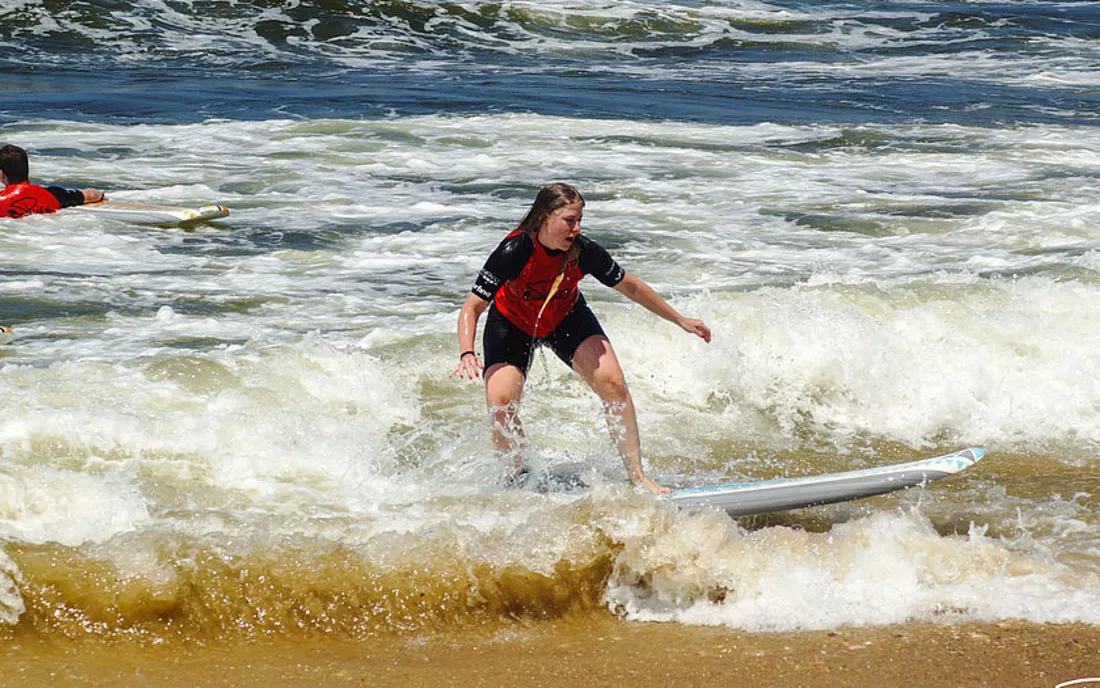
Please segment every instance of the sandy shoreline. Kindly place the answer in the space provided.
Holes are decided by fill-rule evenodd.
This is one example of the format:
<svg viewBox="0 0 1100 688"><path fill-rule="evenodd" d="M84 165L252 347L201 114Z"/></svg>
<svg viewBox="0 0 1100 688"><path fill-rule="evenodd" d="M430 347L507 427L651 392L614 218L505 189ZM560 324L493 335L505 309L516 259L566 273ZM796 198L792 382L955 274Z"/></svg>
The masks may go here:
<svg viewBox="0 0 1100 688"><path fill-rule="evenodd" d="M9 642L0 662L5 686L79 685L176 686L537 686L578 688L582 686L699 686L710 685L779 686L1053 686L1076 679L1100 677L1100 626L1008 622L949 626L925 624L819 632L751 633L726 629L625 622L609 617L576 621L565 620L427 637L374 639L365 641L325 638L149 645L87 641L58 643L24 639Z"/></svg>

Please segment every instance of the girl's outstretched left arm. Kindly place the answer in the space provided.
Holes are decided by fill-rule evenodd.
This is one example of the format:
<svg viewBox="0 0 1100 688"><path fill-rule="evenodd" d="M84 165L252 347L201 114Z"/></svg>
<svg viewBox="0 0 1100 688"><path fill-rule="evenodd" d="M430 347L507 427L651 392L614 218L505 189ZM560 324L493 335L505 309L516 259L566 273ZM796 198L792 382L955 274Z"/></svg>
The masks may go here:
<svg viewBox="0 0 1100 688"><path fill-rule="evenodd" d="M697 335L709 344L711 340L711 331L703 321L697 319L684 317L662 298L659 294L643 281L627 273L624 278L614 287L615 290L659 316L677 325L687 332Z"/></svg>

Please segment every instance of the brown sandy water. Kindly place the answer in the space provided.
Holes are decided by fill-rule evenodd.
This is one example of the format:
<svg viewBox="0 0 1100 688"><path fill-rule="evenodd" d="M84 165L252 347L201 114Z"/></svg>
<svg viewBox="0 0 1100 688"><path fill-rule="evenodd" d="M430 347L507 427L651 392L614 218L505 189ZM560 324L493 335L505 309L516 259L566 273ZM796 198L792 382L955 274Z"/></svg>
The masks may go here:
<svg viewBox="0 0 1100 688"><path fill-rule="evenodd" d="M157 686L537 686L572 688L580 686L991 686L1050 687L1081 678L1100 677L1100 627L1085 625L1045 625L1014 621L954 625L920 624L807 632L755 633L719 628L625 622L607 614L546 622L499 626L446 634L352 640L330 636L205 643L154 643L39 640L27 637L11 641L0 656L3 686L73 686L96 685Z"/></svg>

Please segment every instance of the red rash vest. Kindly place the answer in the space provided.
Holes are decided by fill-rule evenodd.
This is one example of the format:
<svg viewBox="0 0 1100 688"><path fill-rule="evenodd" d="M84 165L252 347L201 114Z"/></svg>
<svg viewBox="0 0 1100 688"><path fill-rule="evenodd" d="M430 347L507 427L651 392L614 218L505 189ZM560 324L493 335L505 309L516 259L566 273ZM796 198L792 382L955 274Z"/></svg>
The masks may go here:
<svg viewBox="0 0 1100 688"><path fill-rule="evenodd" d="M0 194L0 216L15 218L20 218L30 214L53 213L62 208L61 202L48 190L44 187L26 181L8 185Z"/></svg>
<svg viewBox="0 0 1100 688"><path fill-rule="evenodd" d="M493 301L501 314L526 333L540 339L551 333L575 305L580 295L578 284L585 275L591 274L608 287L615 287L625 276L625 272L600 245L583 236L576 237L580 247L578 259L563 266L565 252L548 250L537 241L520 231L514 231L506 237L488 259L473 288L473 293L488 301ZM563 279L547 302L553 284L560 274Z"/></svg>

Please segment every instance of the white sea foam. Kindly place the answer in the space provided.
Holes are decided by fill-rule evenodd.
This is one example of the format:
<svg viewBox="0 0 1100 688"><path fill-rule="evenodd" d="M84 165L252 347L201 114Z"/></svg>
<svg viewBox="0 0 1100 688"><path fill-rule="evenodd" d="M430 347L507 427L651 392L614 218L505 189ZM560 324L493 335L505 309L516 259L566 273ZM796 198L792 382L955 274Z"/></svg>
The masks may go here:
<svg viewBox="0 0 1100 688"><path fill-rule="evenodd" d="M1099 310L1100 302L1094 287L1030 278L1010 283L965 285L946 291L939 285L766 289L748 294L690 300L679 307L707 318L715 328L715 342L709 347L689 340L677 330L654 323L640 311L612 315L605 321L628 370L636 371L634 389L647 413L667 412L669 417L658 423L688 424L691 433L779 433L769 441L815 434L841 448L870 434L918 447L946 433L960 443L978 443L994 449L1064 447L1084 440L1090 447L1100 441L1100 428L1093 411L1100 389L1090 383L1100 361L1093 353L1097 345L1077 324Z"/></svg>
<svg viewBox="0 0 1100 688"><path fill-rule="evenodd" d="M102 471L102 462L95 456L84 459L76 471L40 465L5 468L0 475L0 528L4 538L33 543L54 542L75 546L87 542L103 542L121 532L127 532L146 525L149 520L146 502L135 485L132 471ZM19 443L21 438L11 422L3 426L4 447ZM0 608L5 607L4 594L0 591Z"/></svg>
<svg viewBox="0 0 1100 688"><path fill-rule="evenodd" d="M918 513L881 513L835 527L820 535L786 528L771 528L749 533L733 528L725 520L711 515L680 517L666 533L649 520L646 527L627 533L607 593L608 604L635 620L730 626L750 630L792 630L895 624L913 621L997 620L1016 617L1037 622L1066 622L1100 623L1100 597L1095 576L1075 574L1065 567L1023 556L975 531L965 537L942 537Z"/></svg>
<svg viewBox="0 0 1100 688"><path fill-rule="evenodd" d="M499 179L498 185L531 187L548 178L578 179L593 199L586 218L588 233L613 245L620 262L674 298L692 298L699 308L734 309L727 291L808 283L773 313L749 307L770 321L803 302L828 318L844 285L886 283L879 310L945 283L973 290L975 325L1003 314L983 313L980 301L1020 290L1060 289L1039 276L1025 286L965 287L976 274L1006 274L1088 267L1087 228L1097 211L1086 176L1050 180L1049 200L1010 198L1031 188L1035 174L1078 157L1081 166L1091 165L1097 145L1087 131L986 131L984 148L973 131L933 127L912 129L878 152L854 146L803 153L787 151L846 134L841 128L737 127L585 122L583 145L561 139L565 121L535 117L423 118L389 123L330 123L328 136L318 139L309 132L317 123L221 123L99 132L144 152L127 165L90 163L83 172L108 188L115 170L126 170L123 182L147 187L118 193L119 198L185 203L219 200L237 208L232 219L244 232L144 233L85 217L36 218L7 239L9 260L79 277L54 276L47 287L71 298L110 305L106 335L116 344L147 346L161 336L200 335L242 341L259 332L307 333L346 318L360 329L349 342L386 322L392 309L416 333L439 333L439 318L455 305L484 256L524 210L525 199L510 201L474 190L478 178ZM338 227L365 228L398 221L407 229L393 233L338 229L330 247L293 246L269 253L253 252L248 232L322 231ZM221 178L220 186L180 187L171 182L190 165L178 154L206 145L205 175ZM337 162L280 157L281 152L310 146L337 157L366 139L375 148ZM242 301L241 311L214 319L175 305L183 294L211 305ZM311 179L319 193L284 195L284 179ZM457 131L489 147L471 159L465 146L447 145ZM66 145L89 133L46 133L55 145ZM44 159L40 174L58 176L65 161ZM595 303L617 301L597 285L587 288ZM871 222L870 235L843 230L845 222ZM103 345L96 356L131 355L129 348ZM148 319L163 306L176 309L172 322ZM530 164L556 151L568 151L550 164ZM837 336L814 339L825 349L836 348ZM932 209L909 217L896 211L907 207ZM369 204L347 204L369 188ZM436 284L454 296L425 293ZM884 335L867 346L890 346ZM743 298L767 302L769 292ZM247 183L260 192L233 191ZM136 307L146 315L125 314Z"/></svg>
<svg viewBox="0 0 1100 688"><path fill-rule="evenodd" d="M0 550L0 622L11 625L15 624L26 609L25 602L19 590L19 586L23 581L21 573L15 563L4 550Z"/></svg>
<svg viewBox="0 0 1100 688"><path fill-rule="evenodd" d="M426 378L448 369L454 311L483 258L523 212L527 198L502 199L493 188L530 188L550 178L575 179L590 197L585 230L607 245L628 270L652 283L684 311L706 317L717 337L709 348L592 284L586 288L643 395L642 413L677 414L684 399L701 408L717 400L754 438L760 413L778 424L774 443L806 423L841 445L866 431L917 447L945 431L978 442L1046 443L1073 436L1100 439L1088 412L1094 397L1073 372L1094 368L1078 324L1096 309L1092 280L1063 282L1063 275L1088 276L1094 263L1088 229L1096 215L1095 185L1086 174L1100 147L1090 130L1024 129L983 132L956 127L742 127L586 121L577 138L574 123L549 117L464 117L421 117L389 122L213 122L191 126L48 131L43 144L66 146L95 135L137 151L130 165L90 163L84 173L105 187L116 169L137 189L118 193L124 199L184 203L218 201L236 208L227 230L135 232L123 225L68 214L24 222L4 238L9 266L33 265L43 271L19 283L104 311L99 319L70 321L81 336L17 350L27 363L47 363L56 357L122 362L136 356L174 356L172 347L202 337L226 343L215 357L232 369L248 351L299 342L312 330L340 348L357 344L391 357L404 336L417 343L386 365ZM251 238L286 234L332 232L327 245L285 243L275 251L259 251ZM171 182L191 166L185 151L206 156L204 175L222 180L220 186L183 187ZM289 196L288 180L305 178L319 193ZM41 174L58 176L65 161L45 158ZM647 387L653 360L672 360ZM306 146L317 150L317 157L283 156ZM1047 179L1043 198L1032 194L1036 179ZM814 147L848 136L852 145ZM1044 412L1055 399L1068 413ZM861 136L886 143L864 148ZM478 179L498 180L482 192ZM48 335L31 323L27 335Z"/></svg>

